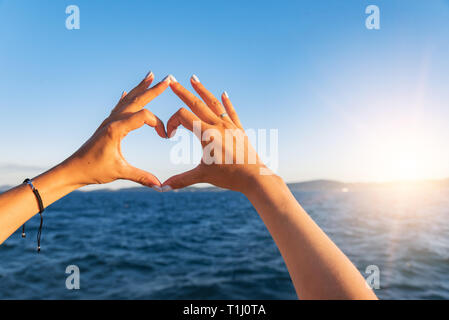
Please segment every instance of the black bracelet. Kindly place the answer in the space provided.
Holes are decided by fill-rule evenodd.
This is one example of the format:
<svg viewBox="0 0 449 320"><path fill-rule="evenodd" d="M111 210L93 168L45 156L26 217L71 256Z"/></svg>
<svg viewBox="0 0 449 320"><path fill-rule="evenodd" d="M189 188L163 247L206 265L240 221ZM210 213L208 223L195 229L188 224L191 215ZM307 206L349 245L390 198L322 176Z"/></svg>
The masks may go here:
<svg viewBox="0 0 449 320"><path fill-rule="evenodd" d="M44 207L41 196L40 195L38 191L34 186L31 179L25 179L23 183L29 185L37 200L39 208L40 220L40 224L37 236L37 251L40 252L40 244L43 221L43 218L42 214L44 211ZM22 238L26 236L25 231L25 224L23 224L22 234Z"/></svg>

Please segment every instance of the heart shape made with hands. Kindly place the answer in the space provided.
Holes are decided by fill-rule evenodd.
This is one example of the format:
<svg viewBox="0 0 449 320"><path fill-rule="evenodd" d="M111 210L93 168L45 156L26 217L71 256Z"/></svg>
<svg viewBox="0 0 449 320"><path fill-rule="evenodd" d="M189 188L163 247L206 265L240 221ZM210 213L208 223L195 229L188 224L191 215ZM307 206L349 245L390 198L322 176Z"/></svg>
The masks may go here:
<svg viewBox="0 0 449 320"><path fill-rule="evenodd" d="M110 117L105 121L105 125L117 122L126 122L126 127L122 132L120 140L130 132L141 127L145 124L154 127L159 136L163 138L174 137L177 127L181 125L190 131L194 132L194 123L199 122L201 133L209 129L221 130L230 129L240 131L244 134L243 128L226 92L222 93L222 104L203 85L194 74L190 80L192 86L202 99L200 99L186 89L171 75L165 77L162 81L150 88L154 76L151 71L137 86L128 93L124 92L116 106L112 111ZM213 166L209 166L202 161L193 169L173 176L166 180L163 184L152 174L143 170L133 167L126 162L119 147L119 156L130 173L121 175L120 179L128 179L150 187L160 192L168 191L185 187L194 184L204 182L228 188L234 189L232 183L220 181L220 175L223 179L223 172L211 172ZM174 113L167 122L166 131L162 121L145 107L150 102L169 87L192 111L182 107Z"/></svg>

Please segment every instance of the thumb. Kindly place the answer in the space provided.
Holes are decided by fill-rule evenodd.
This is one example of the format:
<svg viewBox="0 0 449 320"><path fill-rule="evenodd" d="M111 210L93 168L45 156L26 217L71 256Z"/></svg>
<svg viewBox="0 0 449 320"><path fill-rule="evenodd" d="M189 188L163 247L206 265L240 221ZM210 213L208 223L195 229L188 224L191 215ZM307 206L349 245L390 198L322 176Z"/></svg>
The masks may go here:
<svg viewBox="0 0 449 320"><path fill-rule="evenodd" d="M162 185L162 187L164 191L168 191L171 189L180 189L194 184L203 182L201 176L202 178L202 173L200 168L198 165L197 167L193 169L171 177L165 181Z"/></svg>
<svg viewBox="0 0 449 320"><path fill-rule="evenodd" d="M122 178L128 180L133 181L140 184L144 186L150 187L160 192L161 190L161 184L157 177L150 173L144 170L129 165L125 171L125 173Z"/></svg>

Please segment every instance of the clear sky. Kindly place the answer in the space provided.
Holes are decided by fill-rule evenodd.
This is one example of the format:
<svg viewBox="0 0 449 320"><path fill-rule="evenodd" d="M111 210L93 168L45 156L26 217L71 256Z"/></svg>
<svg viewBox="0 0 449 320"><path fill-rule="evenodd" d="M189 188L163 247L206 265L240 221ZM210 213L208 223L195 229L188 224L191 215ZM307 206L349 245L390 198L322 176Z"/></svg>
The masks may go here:
<svg viewBox="0 0 449 320"><path fill-rule="evenodd" d="M151 69L158 80L171 73L183 84L190 87L188 79L194 72L216 96L227 90L246 128L279 129L279 174L288 182L323 178L347 181L377 181L449 177L449 1L438 0L426 1L381 0L367 1L209 1L0 1L0 184L17 184L26 177L57 164L71 154L89 137L115 104L123 90L130 89ZM151 128L143 128L125 139L123 147L126 158L133 164L153 172L162 180L193 165L183 166L170 164L169 154L174 142L161 140ZM147 107L165 121L183 104L169 90ZM65 7L72 4L79 5L81 16L81 29L67 31ZM370 3L380 7L380 30L367 30L365 9Z"/></svg>

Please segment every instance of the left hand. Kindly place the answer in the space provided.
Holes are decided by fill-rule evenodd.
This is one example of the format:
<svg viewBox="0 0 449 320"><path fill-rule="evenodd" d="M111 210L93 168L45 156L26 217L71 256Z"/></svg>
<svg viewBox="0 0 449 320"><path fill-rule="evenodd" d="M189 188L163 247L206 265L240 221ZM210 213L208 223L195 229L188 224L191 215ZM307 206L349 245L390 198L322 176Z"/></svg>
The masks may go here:
<svg viewBox="0 0 449 320"><path fill-rule="evenodd" d="M146 186L160 190L161 183L153 174L134 167L125 160L121 151L121 141L128 133L145 125L153 127L162 138L167 138L164 126L161 120L148 110L143 107L164 91L169 85L171 77L167 77L155 86L148 88L154 79L153 73L149 73L141 83L128 93L124 92L108 118L106 118L90 139L76 152L64 162L65 166L70 167L70 171L76 180L74 183L80 185L99 184L108 183L120 179L130 180Z"/></svg>

